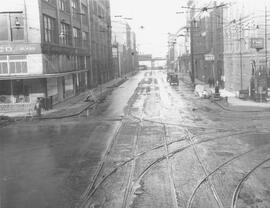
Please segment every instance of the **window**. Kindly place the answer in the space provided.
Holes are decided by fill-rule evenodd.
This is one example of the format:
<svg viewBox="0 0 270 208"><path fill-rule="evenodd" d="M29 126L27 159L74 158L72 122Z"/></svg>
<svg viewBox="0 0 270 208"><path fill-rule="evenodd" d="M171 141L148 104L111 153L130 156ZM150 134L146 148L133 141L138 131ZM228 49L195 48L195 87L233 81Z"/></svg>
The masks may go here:
<svg viewBox="0 0 270 208"><path fill-rule="evenodd" d="M9 80L1 80L0 85L0 102L1 104L6 103L4 104L11 103L12 103L12 99L11 94L12 94L11 89L12 89L11 85L11 81Z"/></svg>
<svg viewBox="0 0 270 208"><path fill-rule="evenodd" d="M82 35L83 47L86 48L90 45L89 44L88 33L86 32L82 32Z"/></svg>
<svg viewBox="0 0 270 208"><path fill-rule="evenodd" d="M29 93L30 89L28 85L25 83L28 81L22 80L17 80L12 83L13 84L13 88L14 102L17 103L29 103L30 101Z"/></svg>
<svg viewBox="0 0 270 208"><path fill-rule="evenodd" d="M61 29L60 36L60 43L64 45L71 45L70 29L70 25L69 25L65 23L61 23L61 26L60 31Z"/></svg>
<svg viewBox="0 0 270 208"><path fill-rule="evenodd" d="M98 6L96 1L94 0L94 14L97 15L98 15L98 7L97 9Z"/></svg>
<svg viewBox="0 0 270 208"><path fill-rule="evenodd" d="M23 18L22 13L18 14L14 13L10 13L10 17L11 33L11 40L15 41L18 40L24 40L24 29Z"/></svg>
<svg viewBox="0 0 270 208"><path fill-rule="evenodd" d="M27 73L27 63L26 56L24 55L13 55L9 56L0 56L0 74L16 74Z"/></svg>
<svg viewBox="0 0 270 208"><path fill-rule="evenodd" d="M59 3L59 8L61 11L70 12L69 9L70 8L69 5L69 0L60 0L58 1Z"/></svg>
<svg viewBox="0 0 270 208"><path fill-rule="evenodd" d="M3 41L7 41L9 40L9 36L8 29L9 31L8 22L8 15L6 14L0 14L0 40Z"/></svg>
<svg viewBox="0 0 270 208"><path fill-rule="evenodd" d="M42 0L48 3L53 4L55 5L56 3L56 1L54 0Z"/></svg>
<svg viewBox="0 0 270 208"><path fill-rule="evenodd" d="M78 59L78 64L79 70L86 69L86 56L79 56Z"/></svg>
<svg viewBox="0 0 270 208"><path fill-rule="evenodd" d="M0 74L8 74L8 65L6 64L8 64L7 60L7 56L0 56Z"/></svg>
<svg viewBox="0 0 270 208"><path fill-rule="evenodd" d="M79 9L78 0L72 0L71 2L72 12L74 19L78 20L79 22L80 20L80 14Z"/></svg>
<svg viewBox="0 0 270 208"><path fill-rule="evenodd" d="M81 3L82 17L82 23L86 25L87 25L88 21L88 9L86 5L82 4Z"/></svg>
<svg viewBox="0 0 270 208"><path fill-rule="evenodd" d="M55 19L45 15L43 16L44 26L44 41L47 42L55 42L54 38L55 36Z"/></svg>
<svg viewBox="0 0 270 208"><path fill-rule="evenodd" d="M0 14L0 41L17 41L24 40L24 27L23 14L24 13L20 12L12 13L4 13Z"/></svg>
<svg viewBox="0 0 270 208"><path fill-rule="evenodd" d="M73 27L73 35L75 47L80 47L81 45L81 41L80 30L77 28Z"/></svg>
<svg viewBox="0 0 270 208"><path fill-rule="evenodd" d="M10 74L14 74L27 73L27 67L26 56L24 55L15 55L13 56L9 56L9 70Z"/></svg>

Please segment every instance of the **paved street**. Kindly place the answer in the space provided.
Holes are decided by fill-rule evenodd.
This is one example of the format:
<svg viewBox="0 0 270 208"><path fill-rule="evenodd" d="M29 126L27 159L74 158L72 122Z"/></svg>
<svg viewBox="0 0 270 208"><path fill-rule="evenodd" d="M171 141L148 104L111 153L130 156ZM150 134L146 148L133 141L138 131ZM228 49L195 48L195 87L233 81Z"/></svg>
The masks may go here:
<svg viewBox="0 0 270 208"><path fill-rule="evenodd" d="M142 71L118 87L88 115L84 114L77 117L58 120L32 121L15 123L0 129L0 158L1 162L0 173L0 208L58 207L87 208L100 207L125 208L129 207L136 208L184 208L198 207L202 208L231 207L270 207L270 181L269 177L270 169L270 139L269 124L270 112L247 112L227 111L209 100L195 97L190 85L184 82L180 82L179 86L170 86L166 79L165 71Z"/></svg>

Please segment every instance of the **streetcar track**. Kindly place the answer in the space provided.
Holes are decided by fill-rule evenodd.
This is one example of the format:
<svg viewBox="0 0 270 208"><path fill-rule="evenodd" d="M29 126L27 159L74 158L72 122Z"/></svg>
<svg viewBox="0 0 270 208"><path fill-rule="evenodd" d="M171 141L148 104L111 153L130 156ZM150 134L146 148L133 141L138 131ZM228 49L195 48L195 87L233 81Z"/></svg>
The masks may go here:
<svg viewBox="0 0 270 208"><path fill-rule="evenodd" d="M89 186L88 186L83 194L82 193L81 200L81 205L78 206L80 207L84 206L87 201L87 197L89 193L93 188L96 182L101 171L104 166L106 159L109 154L116 139L119 133L121 128L123 128L123 122L121 119L121 122L117 129L116 130L112 139L105 152L101 161L98 166L98 167L95 172L93 178L92 176L92 181Z"/></svg>
<svg viewBox="0 0 270 208"><path fill-rule="evenodd" d="M86 200L89 200L101 185L106 180L114 173L120 168L126 165L127 163L132 162L133 164L129 176L128 182L126 188L122 206L122 208L127 208L130 196L134 193L134 185L139 182L148 171L154 166L163 160L167 160L167 166L169 162L169 159L178 153L183 151L195 145L211 141L212 141L217 139L221 137L215 137L217 138L212 138L190 144L180 148L171 152L168 151L168 145L185 140L187 139L182 139L168 143L167 142L167 138L163 138L166 140L163 145L158 145L150 150L148 150L138 154L134 154L134 156L123 162L119 165L113 168L107 175L103 175L101 180L97 184L98 177L100 173L96 174L95 180L88 192L87 197L86 195ZM132 181L134 174L134 170L136 158L156 149L161 148L165 146L166 154L156 159L147 166L134 181L133 184ZM179 128L185 128L200 129L204 130L209 128L202 126L197 126L185 125L173 123L165 123L148 119L143 119L139 118L131 113L130 105L128 111L129 116L124 118L132 119L132 118L141 123L143 121L157 124L165 125L171 126L175 126ZM255 134L255 132L249 131L238 132L230 135L222 135L221 138L227 137L235 135L246 134ZM213 128L213 130L230 131L238 131L242 129L235 129ZM176 206L174 202L174 207L178 207L176 200ZM172 173L168 167L167 170ZM134 97L138 95L135 93ZM175 182L169 182L172 184ZM139 91L137 90L134 91L137 92ZM105 164L103 163L102 167ZM134 151L134 145L133 148Z"/></svg>
<svg viewBox="0 0 270 208"><path fill-rule="evenodd" d="M241 180L238 184L234 191L234 192L232 197L231 208L236 208L236 205L239 194L244 183L255 170L267 162L270 161L270 158L268 158L264 160L250 170Z"/></svg>
<svg viewBox="0 0 270 208"><path fill-rule="evenodd" d="M197 129L208 130L210 127L200 126L196 125L198 126L185 125L177 123L170 123L166 122L165 124L169 126L179 127L179 128L183 127L181 128ZM211 128L214 132L214 130L219 131L238 131L244 129L242 128L247 126L242 126L237 129L233 129L229 127L225 129L226 128L211 127ZM163 124L159 121L148 119L143 119L143 121L157 124L161 124L161 125ZM140 119L136 116L131 114L130 116L136 120L138 120ZM267 129L268 131L268 128L266 127L262 127L260 128L256 128L259 130L263 130Z"/></svg>
<svg viewBox="0 0 270 208"><path fill-rule="evenodd" d="M196 193L202 184L208 180L208 178L218 171L218 170L231 162L251 152L256 150L257 149L253 149L249 150L243 153L237 155L231 158L225 162L221 164L212 171L205 176L197 185L194 189L189 199L187 204L187 208L190 208L191 206Z"/></svg>
<svg viewBox="0 0 270 208"><path fill-rule="evenodd" d="M163 124L164 134L164 138L163 136L164 142L164 146L166 158L167 164L167 170L169 178L170 183L170 187L172 196L173 204L175 208L178 208L177 192L175 186L175 182L173 174L172 165L170 160L169 157L168 143L167 139L168 135L167 134L166 126L167 125Z"/></svg>
<svg viewBox="0 0 270 208"><path fill-rule="evenodd" d="M100 186L113 174L120 168L124 166L128 163L132 161L137 157L147 154L149 152L163 147L164 145L165 144L160 144L150 150L145 151L140 153L136 155L136 157L130 158L127 160L123 162L111 170L107 175L103 175L101 181L92 185L94 186L93 188L89 193L87 197L87 200L91 198ZM158 163L162 161L167 158L165 156L161 156L153 161L153 162L149 164L147 168L145 168L136 180L137 182L138 178L142 178L146 173L147 171L151 169L151 167ZM249 134L254 132L244 132L236 133L228 135L224 135L219 137L211 138L201 141L195 143L195 144L199 144L212 141L219 139L236 135L241 135L246 133ZM176 154L192 146L190 144L173 151L169 153L168 156L169 158L174 156ZM181 139L173 141L167 144L169 145L186 140L184 135Z"/></svg>
<svg viewBox="0 0 270 208"><path fill-rule="evenodd" d="M196 157L199 163L202 168L205 175L208 175L208 171L207 171L205 166L204 166L200 157L198 153L197 148L192 138L192 136L188 136L189 138L190 143L192 147ZM213 183L209 180L208 179L208 183L210 188L217 203L219 207L223 208L225 206L222 203L220 198ZM190 133L187 129L187 134L190 135Z"/></svg>
<svg viewBox="0 0 270 208"><path fill-rule="evenodd" d="M136 159L135 155L137 154L138 146L137 142L141 132L142 127L140 122L139 127L139 129L137 131L136 137L135 137L133 145L133 155L134 159L132 160L131 169L129 173L127 186L126 187L123 200L122 207L122 208L126 208L129 204L129 200L132 184L132 180L134 176L135 167L136 163Z"/></svg>

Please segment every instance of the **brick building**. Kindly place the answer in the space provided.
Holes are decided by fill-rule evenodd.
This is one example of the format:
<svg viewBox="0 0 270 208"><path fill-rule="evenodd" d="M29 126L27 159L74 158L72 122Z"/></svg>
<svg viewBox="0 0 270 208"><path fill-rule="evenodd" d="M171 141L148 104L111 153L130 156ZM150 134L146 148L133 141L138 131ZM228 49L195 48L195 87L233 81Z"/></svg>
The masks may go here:
<svg viewBox="0 0 270 208"><path fill-rule="evenodd" d="M216 82L218 79L219 83L224 73L223 60L223 20L222 22L223 16L223 7L215 8L215 2L212 10L207 11L209 16L202 17L197 20L192 20L191 28L193 37L193 41L192 42L193 46L194 62L194 67L195 77L201 80L207 82L208 78L213 78Z"/></svg>

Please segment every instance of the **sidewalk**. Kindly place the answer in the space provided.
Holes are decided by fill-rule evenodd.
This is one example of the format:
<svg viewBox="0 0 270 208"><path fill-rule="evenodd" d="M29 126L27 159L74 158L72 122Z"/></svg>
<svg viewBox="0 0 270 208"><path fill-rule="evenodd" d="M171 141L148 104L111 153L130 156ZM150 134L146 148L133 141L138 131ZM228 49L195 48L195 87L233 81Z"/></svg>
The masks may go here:
<svg viewBox="0 0 270 208"><path fill-rule="evenodd" d="M90 108L94 107L99 100L102 100L113 88L118 86L120 85L128 79L125 78L118 78L98 86L97 87L87 91L83 92L76 96L69 98L66 100L53 106L53 109L47 111L43 110L42 111L42 116L37 119L58 119L75 116L80 114L88 108ZM22 119L32 118L36 118L34 110L30 111L32 112L16 112L2 113L0 116L17 120ZM86 97L88 96L90 97L90 101L85 101Z"/></svg>
<svg viewBox="0 0 270 208"><path fill-rule="evenodd" d="M270 103L268 102L262 102L262 103L254 101L255 100L243 100L236 96L236 94L226 91L228 90L222 89L221 88L220 93L221 97L225 98L226 96L228 100L222 99L221 101L215 101L215 103L219 105L225 110L233 111L246 112L270 112Z"/></svg>
<svg viewBox="0 0 270 208"><path fill-rule="evenodd" d="M237 97L235 93L230 92L224 89L220 89L220 94L222 98L228 97L227 98L227 103L225 99L223 99L219 101L212 101L214 102L218 105L225 110L229 111L244 112L270 112L270 103L268 102L260 103L253 100L243 100ZM185 83L190 84L192 83L188 74L180 74L180 79L182 79ZM196 84L207 85L209 85L205 83L197 79L196 78L195 83ZM214 92L214 88L211 88L212 92Z"/></svg>

